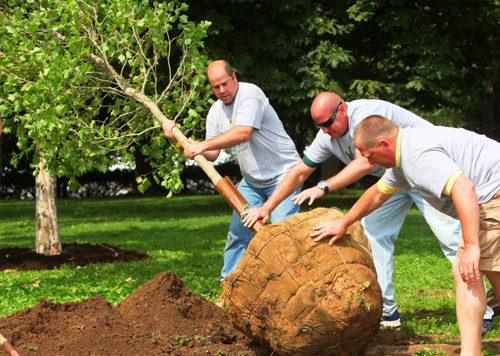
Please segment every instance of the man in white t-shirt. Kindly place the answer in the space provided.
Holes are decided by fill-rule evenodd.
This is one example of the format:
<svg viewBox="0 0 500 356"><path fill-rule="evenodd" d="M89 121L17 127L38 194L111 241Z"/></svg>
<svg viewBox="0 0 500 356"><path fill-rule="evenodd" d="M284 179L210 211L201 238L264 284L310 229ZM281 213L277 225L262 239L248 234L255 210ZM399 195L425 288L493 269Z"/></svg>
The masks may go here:
<svg viewBox="0 0 500 356"><path fill-rule="evenodd" d="M500 143L467 130L445 127L401 128L387 118L376 114L365 119L358 127L353 138L353 142L361 155L372 164L378 163L388 169L378 183L369 188L342 219L319 224L312 228L315 242L329 237L331 246L345 234L346 228L360 218L376 210L407 185L418 192L423 198L436 209L460 221L464 237L460 242L452 270L456 285L456 309L461 338L461 355L481 355L482 318L487 306L482 276L486 275L496 293L500 294Z"/></svg>
<svg viewBox="0 0 500 356"><path fill-rule="evenodd" d="M286 132L280 119L262 90L254 84L238 82L236 76L228 62L224 60L216 60L207 67L207 74L212 90L218 99L209 110L206 126L206 139L202 141L192 141L184 150L185 156L192 159L196 155L201 154L210 161L215 161L222 149L226 149L238 162L243 178L237 189L252 207L260 207L271 195L277 186L290 170L300 159L293 142ZM224 266L221 272L221 281L237 266L253 236L252 231L243 225L238 215L233 212L224 253ZM299 212L300 208L287 198L271 215L272 223L282 221ZM177 141L172 135L173 121L163 124L164 133L174 145ZM292 197L301 191L302 184L289 194Z"/></svg>
<svg viewBox="0 0 500 356"><path fill-rule="evenodd" d="M260 218L266 219L271 211L294 191L298 185L305 181L315 169L333 155L338 158L347 165L341 172L325 181L319 182L318 186L303 191L294 198L295 203L300 204L309 199L309 204L331 191L344 187L358 180L367 174L382 177L386 168L371 163L355 152L352 142L353 133L359 124L368 116L377 114L387 117L401 127L433 127L432 124L407 110L391 103L380 100L356 100L346 103L337 93L325 92L318 95L314 100L311 107L311 114L315 124L320 128L314 141L305 153L303 160L296 165L261 208L252 209L244 218L245 226L251 226ZM362 219L361 223L371 244L374 261L383 299L382 327L399 327L401 322L394 294L393 275L393 263L394 245L409 209L415 203L436 236L446 257L453 263L461 233L460 223L433 208L413 189L407 187L400 191L380 209ZM493 328L493 311L489 308L485 316L485 333Z"/></svg>

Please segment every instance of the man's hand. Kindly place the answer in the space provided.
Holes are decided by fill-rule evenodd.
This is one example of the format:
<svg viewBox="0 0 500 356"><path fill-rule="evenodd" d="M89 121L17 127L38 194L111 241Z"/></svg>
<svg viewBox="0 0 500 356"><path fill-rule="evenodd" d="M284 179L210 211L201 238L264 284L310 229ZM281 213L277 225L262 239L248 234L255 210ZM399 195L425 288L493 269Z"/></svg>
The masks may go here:
<svg viewBox="0 0 500 356"><path fill-rule="evenodd" d="M172 130L175 126L176 126L174 121L168 120L164 123L163 122L162 128L164 133L171 142L173 141L178 141L173 137ZM178 143L176 142L173 144Z"/></svg>
<svg viewBox="0 0 500 356"><path fill-rule="evenodd" d="M203 141L199 142L200 141L195 141L190 138L189 139L190 143L186 146L184 150L184 154L187 158L192 159L197 155L205 153L205 149Z"/></svg>
<svg viewBox="0 0 500 356"><path fill-rule="evenodd" d="M343 219L320 223L310 229L316 231L309 235L315 240L313 241L318 242L323 239L331 236L332 237L329 242L331 246L339 239L345 235L348 226L344 223Z"/></svg>
<svg viewBox="0 0 500 356"><path fill-rule="evenodd" d="M251 227L260 219L261 219L265 222L267 222L269 218L270 214L269 210L263 206L262 207L254 208L250 210L247 212L243 213L244 217L242 221L245 227Z"/></svg>
<svg viewBox="0 0 500 356"><path fill-rule="evenodd" d="M475 280L482 278L479 269L479 264L481 252L479 246L465 246L463 251L460 257L459 264L459 271L463 281L469 285L475 284Z"/></svg>
<svg viewBox="0 0 500 356"><path fill-rule="evenodd" d="M319 188L316 186L305 190L295 196L291 199L295 204L300 205L309 198L309 202L308 205L312 205L315 200L325 195L325 194L324 190Z"/></svg>

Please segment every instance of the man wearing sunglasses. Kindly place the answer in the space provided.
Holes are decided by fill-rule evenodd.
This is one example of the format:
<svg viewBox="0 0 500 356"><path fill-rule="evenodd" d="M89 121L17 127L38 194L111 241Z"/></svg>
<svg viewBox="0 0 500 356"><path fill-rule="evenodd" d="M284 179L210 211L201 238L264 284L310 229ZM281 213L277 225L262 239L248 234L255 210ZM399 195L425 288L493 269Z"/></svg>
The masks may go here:
<svg viewBox="0 0 500 356"><path fill-rule="evenodd" d="M342 188L358 180L368 174L380 177L384 174L385 168L377 164L370 164L368 160L355 151L352 142L354 132L358 125L366 118L373 115L379 115L388 118L401 128L412 127L432 127L432 124L407 110L396 105L382 100L355 100L347 103L338 95L332 92L323 92L314 99L311 108L311 113L314 124L320 128L313 143L306 151L302 161L296 164L262 207L250 210L243 220L244 226L251 226L260 218L266 220L277 205L284 200L324 162L332 156L338 157L346 166L341 172L325 181L319 182L317 186L305 190L291 199L299 205L309 199L309 206L317 199L334 190ZM362 225L371 244L374 261L383 299L383 311L381 327L400 327L401 323L397 303L394 296L393 273L393 261L394 245L409 209L415 203L438 239L442 250L449 261L453 262L461 236L460 223L433 208L415 191L407 187L398 192L379 209L361 220ZM489 307L484 317L483 334L493 329L493 312Z"/></svg>

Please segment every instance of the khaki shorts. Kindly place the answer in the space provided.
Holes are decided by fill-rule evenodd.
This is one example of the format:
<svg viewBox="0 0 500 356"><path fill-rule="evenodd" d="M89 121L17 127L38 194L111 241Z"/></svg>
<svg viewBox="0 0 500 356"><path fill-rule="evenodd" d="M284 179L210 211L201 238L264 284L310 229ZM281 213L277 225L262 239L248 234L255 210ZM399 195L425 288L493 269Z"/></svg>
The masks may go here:
<svg viewBox="0 0 500 356"><path fill-rule="evenodd" d="M479 267L480 271L500 271L500 190L491 200L486 203L479 206L480 218L480 239L481 257ZM453 267L458 269L459 258L464 248L464 243L462 238L458 245L458 250L454 262Z"/></svg>

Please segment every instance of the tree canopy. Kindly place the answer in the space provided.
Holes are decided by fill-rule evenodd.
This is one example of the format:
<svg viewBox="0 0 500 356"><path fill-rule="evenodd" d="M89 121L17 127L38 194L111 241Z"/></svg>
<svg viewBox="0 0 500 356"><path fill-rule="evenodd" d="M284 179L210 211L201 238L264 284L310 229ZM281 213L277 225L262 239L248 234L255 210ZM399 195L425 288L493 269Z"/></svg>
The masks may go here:
<svg viewBox="0 0 500 356"><path fill-rule="evenodd" d="M498 105L484 106L485 97L497 104L499 98L494 89L500 78L500 48L497 44L500 20L500 3L495 1L355 0L326 1L322 0L282 0L272 1L250 0L188 0L190 19L197 20L204 19L212 22L205 44L210 57L228 59L240 74L238 78L254 82L263 88L291 132L301 148L312 139L310 132L308 140L305 131L311 128L309 110L313 97L323 91L335 91L349 101L360 98L380 98L403 106L438 124L467 127L500 139L500 131L497 123L500 112ZM489 115L491 120L484 123L484 117Z"/></svg>
<svg viewBox="0 0 500 356"><path fill-rule="evenodd" d="M178 191L181 187L178 162L182 161L182 155L169 146L163 134L158 133L158 123L144 105L127 92L125 83L147 97L162 109L167 118L183 122L184 128L193 128L201 118L200 113L206 109L206 96L204 70L207 60L200 52L208 23L189 21L185 13L187 5L144 1L96 0L91 1L63 0L13 0L2 6L0 18L1 49L0 64L2 82L1 91L0 115L7 118L7 129L16 133L18 150L11 159L14 165L26 154L32 155L34 166L42 155L47 162L46 168L57 175L70 177L70 186L77 187L77 176L92 170L106 171L113 163L134 164L134 150L139 149L147 156L156 170L152 175L168 189ZM146 178L140 181L144 190L150 181ZM170 163L158 165L156 160ZM111 67L117 75L109 72Z"/></svg>
<svg viewBox="0 0 500 356"><path fill-rule="evenodd" d="M143 106L120 91L118 85L89 59L90 54L96 55L111 65L135 87L146 94L161 107L167 117L176 120L185 133L203 137L203 119L211 100L206 86L204 69L209 59L227 58L237 72L239 80L253 82L265 91L300 151L312 141L315 129L310 121L309 108L313 98L322 91L335 91L349 101L361 98L380 98L403 106L437 124L468 128L500 139L498 83L500 79L500 49L498 45L500 17L499 1L355 0L326 1L322 0L185 0L189 7L178 0L167 2L103 0L90 1L64 0L12 0L1 6L0 77L2 81L0 115L13 120L6 120L7 130L15 130L19 149L12 159L14 164L24 155L33 153L37 144L42 148L33 157L36 164L38 153L45 156L51 169L60 176L70 176L74 187L80 174L94 169L105 170L119 159L123 163L134 164L137 151L147 156L155 170L153 176L168 189L178 190L182 184L178 176L182 155L168 146L152 117ZM149 179L140 180L146 188Z"/></svg>

